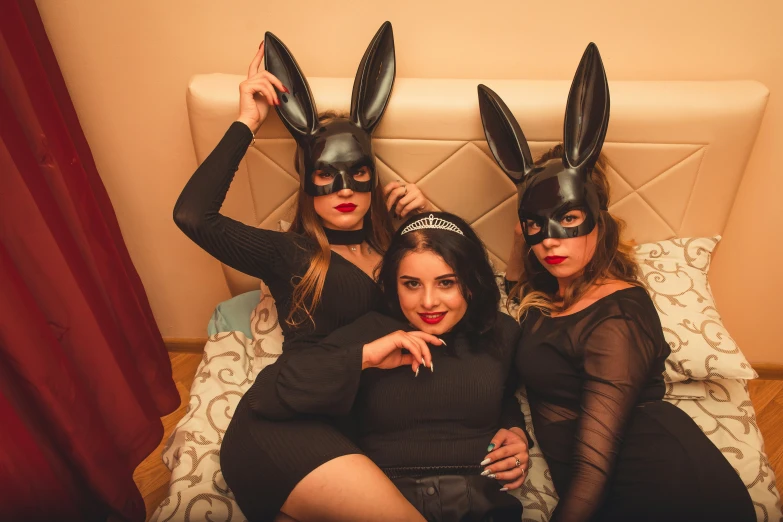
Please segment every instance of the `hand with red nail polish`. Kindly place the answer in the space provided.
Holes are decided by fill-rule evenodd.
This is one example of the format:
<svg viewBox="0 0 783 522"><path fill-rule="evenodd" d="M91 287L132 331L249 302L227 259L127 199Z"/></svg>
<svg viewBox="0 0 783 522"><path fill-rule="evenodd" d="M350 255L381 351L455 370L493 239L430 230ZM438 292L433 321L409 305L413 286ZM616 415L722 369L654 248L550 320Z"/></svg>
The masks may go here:
<svg viewBox="0 0 783 522"><path fill-rule="evenodd" d="M240 95L240 108L237 120L247 125L254 134L256 133L267 116L270 105L280 106L280 101L277 92L289 92L279 79L265 70L262 66L265 44L262 42L248 69L247 79L240 83L239 87Z"/></svg>

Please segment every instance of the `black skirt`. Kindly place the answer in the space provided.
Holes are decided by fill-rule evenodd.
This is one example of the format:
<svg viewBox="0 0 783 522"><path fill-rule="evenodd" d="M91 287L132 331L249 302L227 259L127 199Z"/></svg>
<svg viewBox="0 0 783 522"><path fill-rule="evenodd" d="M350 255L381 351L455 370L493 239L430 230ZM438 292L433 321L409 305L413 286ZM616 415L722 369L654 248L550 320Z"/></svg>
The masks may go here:
<svg viewBox="0 0 783 522"><path fill-rule="evenodd" d="M225 434L220 450L220 462L223 475L245 517L252 522L272 521L296 485L309 473L330 460L345 455L362 453L360 449L350 440L339 426L325 421L305 419L281 422L271 421L258 417L250 409L245 396L240 401Z"/></svg>
<svg viewBox="0 0 783 522"><path fill-rule="evenodd" d="M437 475L433 476L392 478L393 482L406 498L422 515L429 522L520 522L522 513L522 505L517 499L506 492L499 491L501 487L497 481L477 475Z"/></svg>

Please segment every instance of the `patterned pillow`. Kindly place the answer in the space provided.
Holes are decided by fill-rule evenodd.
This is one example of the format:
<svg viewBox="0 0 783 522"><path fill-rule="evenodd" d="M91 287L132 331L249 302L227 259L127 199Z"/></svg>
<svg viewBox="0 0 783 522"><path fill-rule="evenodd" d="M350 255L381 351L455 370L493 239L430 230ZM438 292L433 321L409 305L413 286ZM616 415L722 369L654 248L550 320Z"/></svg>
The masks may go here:
<svg viewBox="0 0 783 522"><path fill-rule="evenodd" d="M672 352L666 362L665 380L670 383L692 380L729 379L752 379L758 376L722 323L711 293L707 277L712 253L721 237L717 236L712 238L675 239L639 245L636 249L636 256L643 275L642 279L658 311L666 340L671 347Z"/></svg>
<svg viewBox="0 0 783 522"><path fill-rule="evenodd" d="M279 322L274 298L263 280L260 284L261 296L260 300L252 312L250 322L253 346L252 345L253 355L252 365L254 376L265 367L275 362L282 352L283 334Z"/></svg>

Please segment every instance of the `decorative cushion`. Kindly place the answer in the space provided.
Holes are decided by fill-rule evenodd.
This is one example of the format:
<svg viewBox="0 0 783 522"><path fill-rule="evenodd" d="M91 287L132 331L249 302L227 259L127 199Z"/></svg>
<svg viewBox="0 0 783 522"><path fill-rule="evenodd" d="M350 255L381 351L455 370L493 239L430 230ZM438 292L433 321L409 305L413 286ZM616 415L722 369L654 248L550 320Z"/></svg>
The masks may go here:
<svg viewBox="0 0 783 522"><path fill-rule="evenodd" d="M209 322L207 328L209 337L223 332L238 331L243 333L248 338L252 337L250 321L251 312L259 302L260 298L260 290L255 290L238 295L217 305Z"/></svg>
<svg viewBox="0 0 783 522"><path fill-rule="evenodd" d="M255 375L265 367L275 362L282 352L283 334L279 323L277 310L274 298L266 285L262 280L261 285L261 297L250 315L250 326L252 334L252 349L254 356L252 365Z"/></svg>
<svg viewBox="0 0 783 522"><path fill-rule="evenodd" d="M722 323L711 292L707 276L712 253L721 237L717 236L712 238L675 239L639 245L635 252L643 275L643 281L659 313L665 337L673 352L666 361L665 380L670 383L692 380L737 379L752 379L758 376Z"/></svg>

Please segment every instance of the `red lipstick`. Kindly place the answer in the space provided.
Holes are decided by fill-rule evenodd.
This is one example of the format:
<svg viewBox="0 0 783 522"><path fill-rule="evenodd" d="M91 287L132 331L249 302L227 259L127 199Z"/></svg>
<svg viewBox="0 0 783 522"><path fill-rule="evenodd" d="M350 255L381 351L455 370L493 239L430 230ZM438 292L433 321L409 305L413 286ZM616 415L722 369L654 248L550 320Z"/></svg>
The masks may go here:
<svg viewBox="0 0 783 522"><path fill-rule="evenodd" d="M567 257L561 256L548 256L544 259L548 264L553 265L559 264L561 263L567 259Z"/></svg>
<svg viewBox="0 0 783 522"><path fill-rule="evenodd" d="M423 321L428 324L436 324L440 322L445 316L447 312L439 312L437 313L420 313L418 314Z"/></svg>
<svg viewBox="0 0 783 522"><path fill-rule="evenodd" d="M339 211L344 213L353 212L357 207L357 205L350 203L344 203L334 207L334 208Z"/></svg>

